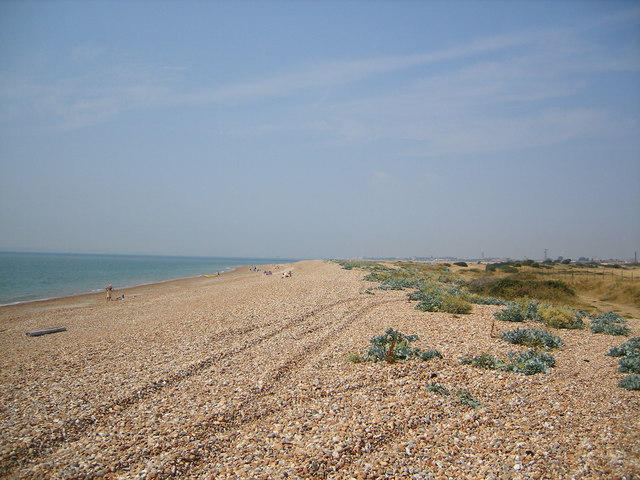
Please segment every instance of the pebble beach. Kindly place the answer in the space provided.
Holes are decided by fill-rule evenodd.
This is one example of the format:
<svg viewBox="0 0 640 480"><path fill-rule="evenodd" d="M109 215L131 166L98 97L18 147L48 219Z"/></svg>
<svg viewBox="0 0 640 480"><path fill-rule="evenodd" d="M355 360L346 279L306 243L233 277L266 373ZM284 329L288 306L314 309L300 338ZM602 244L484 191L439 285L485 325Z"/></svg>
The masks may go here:
<svg viewBox="0 0 640 480"><path fill-rule="evenodd" d="M627 338L594 334L587 330L557 330L565 345L552 353L557 363L549 374L529 375L482 369L460 363L460 358L488 353L503 358L519 348L491 335L493 316L501 307L475 304L471 315L419 312L402 291L376 289L361 270L346 270L331 261L305 261L288 264L260 266L260 272L245 267L214 277L201 277L113 292L113 299L124 293L126 300L106 302L103 294L0 307L0 478L15 479L362 479L640 479L640 393L619 388L618 359L604 355ZM419 336L416 346L440 350L444 358L394 363L349 362L347 356L366 351L370 339L390 328ZM66 327L66 331L31 338L24 333L54 327ZM476 409L460 401L459 392L466 392L480 404ZM640 336L640 319L627 319L632 336ZM496 321L497 331L512 330L515 326ZM443 387L445 393L428 390L433 382Z"/></svg>

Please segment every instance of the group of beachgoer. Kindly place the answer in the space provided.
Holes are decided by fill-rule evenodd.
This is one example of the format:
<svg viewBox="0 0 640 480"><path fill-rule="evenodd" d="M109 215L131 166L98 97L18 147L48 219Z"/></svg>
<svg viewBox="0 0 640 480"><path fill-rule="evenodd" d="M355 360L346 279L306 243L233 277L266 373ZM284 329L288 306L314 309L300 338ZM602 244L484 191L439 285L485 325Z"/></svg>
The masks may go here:
<svg viewBox="0 0 640 480"><path fill-rule="evenodd" d="M112 285L108 285L110 286L105 287L106 293L106 301L109 302L113 299L112 298L113 289ZM123 293L122 295L116 298L116 300L121 300L121 301L125 300L125 296Z"/></svg>
<svg viewBox="0 0 640 480"><path fill-rule="evenodd" d="M291 277L293 273L290 269L289 271L283 272L281 276L282 278L286 278ZM270 270L266 270L262 273L266 276L272 276L273 274L274 273ZM260 269L256 267L252 267L251 269L250 267L250 271L260 271Z"/></svg>

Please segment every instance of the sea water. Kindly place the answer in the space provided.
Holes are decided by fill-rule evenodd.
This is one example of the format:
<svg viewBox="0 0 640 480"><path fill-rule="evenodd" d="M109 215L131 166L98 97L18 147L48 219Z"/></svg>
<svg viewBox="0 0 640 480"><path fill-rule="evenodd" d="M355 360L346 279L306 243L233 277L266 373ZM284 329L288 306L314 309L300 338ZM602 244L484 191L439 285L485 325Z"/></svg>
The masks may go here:
<svg viewBox="0 0 640 480"><path fill-rule="evenodd" d="M60 254L30 253L0 253L0 305L4 305L104 291L106 285L113 285L115 290L135 286L228 271L240 266L276 263L288 263L296 259L201 257L155 256L139 255Z"/></svg>

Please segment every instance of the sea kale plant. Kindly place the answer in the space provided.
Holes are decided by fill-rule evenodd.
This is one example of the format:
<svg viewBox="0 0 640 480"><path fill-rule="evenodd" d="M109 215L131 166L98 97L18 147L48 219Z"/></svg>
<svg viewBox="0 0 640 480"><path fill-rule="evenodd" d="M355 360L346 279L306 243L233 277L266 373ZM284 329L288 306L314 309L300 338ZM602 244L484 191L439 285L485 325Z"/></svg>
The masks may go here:
<svg viewBox="0 0 640 480"><path fill-rule="evenodd" d="M549 354L543 353L532 349L524 352L510 352L508 355L509 359L510 371L531 375L539 373L549 373L551 368L555 366L555 359Z"/></svg>
<svg viewBox="0 0 640 480"><path fill-rule="evenodd" d="M550 349L557 348L563 345L563 343L561 339L547 331L540 329L517 329L501 333L501 337L509 343L522 345L538 349Z"/></svg>
<svg viewBox="0 0 640 480"><path fill-rule="evenodd" d="M494 317L498 320L502 321L515 322L523 322L527 320L526 313L523 307L520 303L514 302L509 302L506 308L498 312L494 313Z"/></svg>
<svg viewBox="0 0 640 480"><path fill-rule="evenodd" d="M623 343L618 347L612 347L606 355L614 357L636 356L640 356L640 337L633 337Z"/></svg>
<svg viewBox="0 0 640 480"><path fill-rule="evenodd" d="M628 390L640 390L640 375L626 375L618 384L619 387L624 388Z"/></svg>
<svg viewBox="0 0 640 480"><path fill-rule="evenodd" d="M629 330L626 324L626 320L614 312L610 311L591 318L591 331L594 333L612 335L629 336Z"/></svg>
<svg viewBox="0 0 640 480"><path fill-rule="evenodd" d="M628 357L624 357L620 358L619 363L619 371L622 373L631 373L640 374L640 356L630 356Z"/></svg>
<svg viewBox="0 0 640 480"><path fill-rule="evenodd" d="M612 347L606 355L615 357L619 357L619 371L622 373L630 373L634 375L628 375L619 382L620 387L630 390L640 390L640 374L640 359L640 337L633 337L623 343L618 347Z"/></svg>
<svg viewBox="0 0 640 480"><path fill-rule="evenodd" d="M411 343L420 339L417 335L407 335L390 328L382 335L370 339L371 346L365 354L363 360L376 362L381 361L385 361L389 363L394 363L397 361L403 361L415 358L425 361L435 358L442 358L441 352L434 350L421 351L419 348L412 348Z"/></svg>
<svg viewBox="0 0 640 480"><path fill-rule="evenodd" d="M555 366L555 360L551 355L537 351L532 349L524 352L510 352L508 355L508 361L504 361L487 353L471 358L461 357L461 364L468 364L479 368L504 371L531 375L539 373L549 373L551 368Z"/></svg>

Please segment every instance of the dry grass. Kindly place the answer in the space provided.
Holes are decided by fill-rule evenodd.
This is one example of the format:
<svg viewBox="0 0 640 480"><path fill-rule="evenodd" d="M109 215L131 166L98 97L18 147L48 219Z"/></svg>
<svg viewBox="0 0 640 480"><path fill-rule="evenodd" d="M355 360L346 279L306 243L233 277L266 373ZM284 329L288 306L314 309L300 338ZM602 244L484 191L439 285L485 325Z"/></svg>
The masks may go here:
<svg viewBox="0 0 640 480"><path fill-rule="evenodd" d="M553 269L548 269L521 267L520 272L538 280L561 280L571 287L576 291L577 298L563 300L557 299L553 303L579 308L601 312L612 309L604 305L595 305L591 302L585 303L585 298L592 299L602 302L610 302L638 309L640 308L640 267L630 265L620 269L604 268L583 268L575 266L554 265ZM468 281L479 278L486 277L497 279L509 276L510 274L498 272L485 272L483 265L470 265L469 268L454 267L453 273Z"/></svg>

